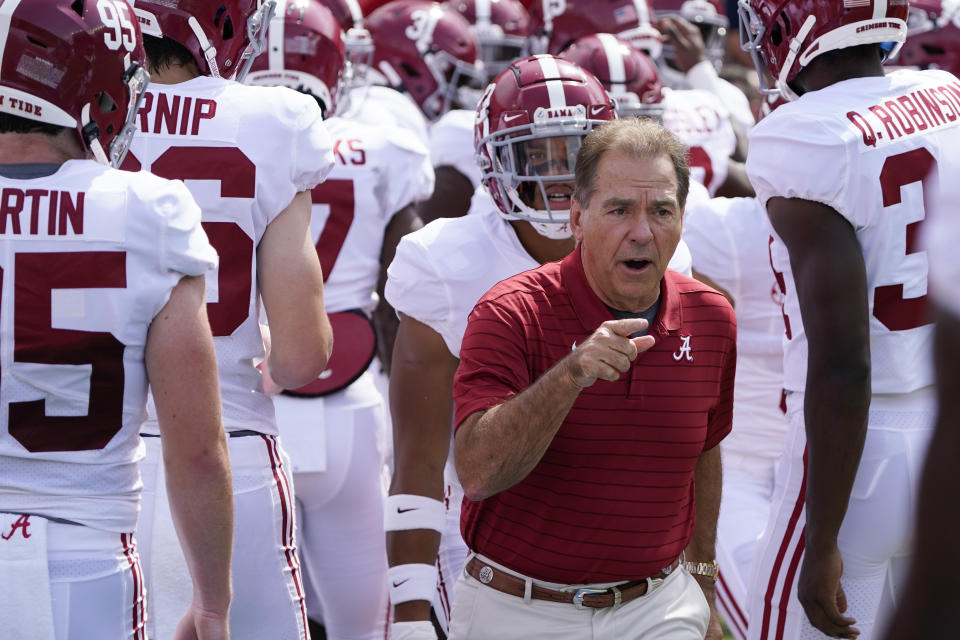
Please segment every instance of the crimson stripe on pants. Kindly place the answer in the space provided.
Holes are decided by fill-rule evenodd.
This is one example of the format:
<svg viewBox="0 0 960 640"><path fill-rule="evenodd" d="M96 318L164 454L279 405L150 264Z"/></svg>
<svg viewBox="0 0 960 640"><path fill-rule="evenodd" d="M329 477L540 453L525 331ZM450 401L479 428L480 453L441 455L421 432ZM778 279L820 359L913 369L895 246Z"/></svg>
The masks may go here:
<svg viewBox="0 0 960 640"><path fill-rule="evenodd" d="M122 549L131 569L133 585L132 621L133 640L142 640L144 636L143 631L145 622L144 607L144 594L142 590L142 576L138 557L135 551L135 543L132 543L132 535L124 533L121 537Z"/></svg>
<svg viewBox="0 0 960 640"><path fill-rule="evenodd" d="M437 559L438 579L438 583L437 588L439 596L440 604L444 611L447 625L449 625L450 621L451 607L444 578L444 572L439 555Z"/></svg>
<svg viewBox="0 0 960 640"><path fill-rule="evenodd" d="M807 471L807 452L805 447L802 458L803 468L802 479L795 504L774 563L764 598L764 610L760 637L765 640L769 633L773 599L784 558L787 554L795 533L798 521L803 513L805 502L805 491ZM782 638L783 620L789 600L790 586L785 583L780 605L780 620L778 624L778 638ZM790 564L793 568L803 549L802 536L799 545L799 554L796 548Z"/></svg>
<svg viewBox="0 0 960 640"><path fill-rule="evenodd" d="M309 629L303 589L299 571L299 562L296 556L294 537L293 501L290 495L286 474L282 470L283 463L280 455L276 437L260 434L266 444L281 504L282 518L282 538L281 542L297 593L305 640L309 638Z"/></svg>
<svg viewBox="0 0 960 640"><path fill-rule="evenodd" d="M747 620L736 600L732 592L724 579L722 572L718 573L717 587L716 592L723 609L729 614L725 621L736 630L739 638L745 639L747 630Z"/></svg>

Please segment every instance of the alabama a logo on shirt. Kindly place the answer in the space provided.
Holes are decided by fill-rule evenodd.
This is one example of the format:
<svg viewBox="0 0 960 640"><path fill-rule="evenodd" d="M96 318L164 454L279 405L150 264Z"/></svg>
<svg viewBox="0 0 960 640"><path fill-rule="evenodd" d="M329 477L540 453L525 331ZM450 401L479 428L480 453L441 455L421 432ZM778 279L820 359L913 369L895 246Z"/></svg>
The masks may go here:
<svg viewBox="0 0 960 640"><path fill-rule="evenodd" d="M678 352L673 354L674 360L679 361L685 358L686 361L693 361L690 344L691 336L680 336L681 342L680 348Z"/></svg>

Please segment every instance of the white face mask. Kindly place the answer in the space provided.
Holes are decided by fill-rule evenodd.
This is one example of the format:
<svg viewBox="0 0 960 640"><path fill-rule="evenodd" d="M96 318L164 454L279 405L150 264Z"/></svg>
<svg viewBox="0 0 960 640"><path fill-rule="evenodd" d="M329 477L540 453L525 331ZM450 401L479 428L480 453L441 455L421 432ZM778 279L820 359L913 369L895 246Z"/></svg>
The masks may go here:
<svg viewBox="0 0 960 640"><path fill-rule="evenodd" d="M531 222L532 227L541 235L552 240L559 240L566 239L572 236L572 232L569 223L553 223Z"/></svg>

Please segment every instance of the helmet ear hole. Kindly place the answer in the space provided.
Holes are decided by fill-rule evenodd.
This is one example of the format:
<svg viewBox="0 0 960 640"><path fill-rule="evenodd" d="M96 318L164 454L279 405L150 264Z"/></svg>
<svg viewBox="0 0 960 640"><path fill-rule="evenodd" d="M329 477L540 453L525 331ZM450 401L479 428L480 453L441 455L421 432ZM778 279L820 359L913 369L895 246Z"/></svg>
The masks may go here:
<svg viewBox="0 0 960 640"><path fill-rule="evenodd" d="M84 5L84 0L75 0L71 3L70 7L77 15L82 17L83 13Z"/></svg>
<svg viewBox="0 0 960 640"><path fill-rule="evenodd" d="M401 62L400 66L403 70L408 76L416 78L421 76L421 73L414 67L406 62Z"/></svg>
<svg viewBox="0 0 960 640"><path fill-rule="evenodd" d="M779 22L776 22L771 30L770 39L771 43L775 46L779 46L783 42L783 37L781 27Z"/></svg>
<svg viewBox="0 0 960 640"><path fill-rule="evenodd" d="M228 40L232 38L234 34L233 24L230 15L225 15L228 7L221 5L218 9L214 19L214 25L220 29L220 35L223 40ZM221 25L221 20L223 21Z"/></svg>

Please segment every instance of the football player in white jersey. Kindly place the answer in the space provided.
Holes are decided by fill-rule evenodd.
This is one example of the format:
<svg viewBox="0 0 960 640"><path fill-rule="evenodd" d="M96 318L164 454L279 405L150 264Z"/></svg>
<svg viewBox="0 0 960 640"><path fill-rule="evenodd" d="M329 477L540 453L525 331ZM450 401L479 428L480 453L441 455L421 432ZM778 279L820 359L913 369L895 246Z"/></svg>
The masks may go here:
<svg viewBox="0 0 960 640"><path fill-rule="evenodd" d="M948 72L903 70L884 75L883 58L905 40L907 3L868 0L852 4L741 0L741 34L746 49L752 52L764 87L798 99L780 107L752 130L748 172L775 231L771 263L785 284L785 383L790 430L775 489L775 503L755 561L751 587L750 638L799 638L822 632L835 637L875 637L877 609L886 582L895 598L902 594L904 566L910 557L912 508L920 468L931 432L934 414L932 367L928 356L933 333L927 310L927 263L916 233L922 220L953 212L940 185L955 179L956 166L950 156L960 143L960 81Z"/></svg>
<svg viewBox="0 0 960 640"><path fill-rule="evenodd" d="M155 392L171 505L190 572L180 587L193 593L179 612L180 637L229 638L231 501L228 453L221 425L214 348L205 310L203 274L216 266L217 258L200 225L200 210L183 185L146 174L117 171L134 131L137 105L147 83L140 33L130 7L124 0L72 3L62 0L21 0L0 6L0 134L0 182L4 203L0 233L3 312L0 340L4 369L0 424L0 635L9 640L145 639L145 589L134 535L140 503L139 463L144 451L138 432L145 416L148 379Z"/></svg>
<svg viewBox="0 0 960 640"><path fill-rule="evenodd" d="M220 374L224 425L229 437L236 520L234 540L232 630L234 638L303 638L308 636L302 584L295 541L293 492L288 460L280 445L272 400L263 391L261 376L255 365L266 356L258 318L261 299L270 328L268 362L273 378L283 387L296 388L316 378L324 369L332 345L332 332L323 305L322 271L309 233L311 189L321 182L333 165L332 142L315 99L283 87L250 87L224 77L230 74L241 80L252 62L251 54L261 50L271 4L260 5L259 0L226 0L222 4L185 0L176 4L143 0L134 8L144 29L149 69L159 85L147 93L137 119L140 130L126 161L160 175L184 180L203 210L203 226L220 256L219 270L208 282L208 307ZM168 541L172 529L159 479L145 472L145 489L157 485L153 509L146 510L140 527L151 542L145 560L148 586L153 592L154 637L164 639L170 635L168 610L181 606L183 567L176 550ZM156 439L149 439L147 457L156 452Z"/></svg>
<svg viewBox="0 0 960 640"><path fill-rule="evenodd" d="M947 215L932 217L924 230L930 269L930 292L934 302L936 323L934 346L938 394L938 416L925 465L917 513L916 552L907 585L892 623L884 637L888 640L911 637L928 638L946 638L955 633L954 612L960 597L960 589L953 577L958 561L952 557L944 557L943 550L953 544L960 522L955 504L960 485L960 475L956 469L956 453L960 448L960 394L956 394L960 386L960 262L955 251L960 244L960 219L953 210ZM942 186L953 192L947 201L955 203L960 195L960 184L955 180ZM957 175L958 168L954 166L953 175Z"/></svg>
<svg viewBox="0 0 960 640"><path fill-rule="evenodd" d="M427 149L414 135L401 128L378 127L335 116L325 120L334 142L335 166L325 182L313 189L312 235L323 267L325 304L333 326L335 345L326 369L319 379L301 388L283 392L275 398L278 425L292 459L298 511L299 549L319 603L307 602L311 618L323 620L327 639L336 640L382 639L388 627L387 562L384 546L380 437L385 428L386 405L368 369L377 343L370 320L386 277L386 268L402 235L421 225L411 204L433 192L433 170ZM247 83L281 83L321 96L326 113L336 113L335 91L346 53L333 15L315 0L281 1L268 33L268 55L259 58L248 77ZM315 44L307 55L295 44L306 39ZM381 315L396 317L389 305L380 305ZM392 335L380 338L392 348Z"/></svg>
<svg viewBox="0 0 960 640"><path fill-rule="evenodd" d="M783 370L781 292L769 263L769 233L765 225L765 211L755 198L716 198L696 197L692 188L685 214L683 236L693 254L693 275L726 294L737 312L737 377L735 385L734 429L722 445L724 468L722 498L717 530L717 556L720 572L716 588L717 605L732 634L740 640L745 640L747 627L747 588L757 540L767 520L773 493L776 463L783 449L788 424L780 404L783 398Z"/></svg>
<svg viewBox="0 0 960 640"><path fill-rule="evenodd" d="M425 223L440 217L452 217L465 214L469 208L471 197L480 182L480 176L473 161L473 110L477 93L474 87L482 76L482 65L478 63L478 43L470 24L453 6L424 0L396 0L373 11L365 21L375 45L372 67L367 73L368 79L402 90L414 100L430 123L429 147L436 174L435 192L417 206L418 212Z"/></svg>

